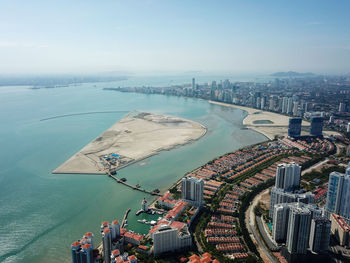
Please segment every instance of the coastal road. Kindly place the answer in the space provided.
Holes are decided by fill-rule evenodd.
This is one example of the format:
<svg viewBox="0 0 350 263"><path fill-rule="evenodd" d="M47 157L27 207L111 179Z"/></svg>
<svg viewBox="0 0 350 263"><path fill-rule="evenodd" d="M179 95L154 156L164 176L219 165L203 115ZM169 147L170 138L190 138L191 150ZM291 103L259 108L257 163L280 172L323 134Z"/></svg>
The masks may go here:
<svg viewBox="0 0 350 263"><path fill-rule="evenodd" d="M280 263L276 259L270 252L261 238L256 228L255 219L254 209L260 200L263 194L264 194L269 191L269 188L268 188L256 196L253 200L247 211L246 216L246 222L245 222L251 237L255 240L258 245L258 249L263 260L267 263L271 262L276 263Z"/></svg>

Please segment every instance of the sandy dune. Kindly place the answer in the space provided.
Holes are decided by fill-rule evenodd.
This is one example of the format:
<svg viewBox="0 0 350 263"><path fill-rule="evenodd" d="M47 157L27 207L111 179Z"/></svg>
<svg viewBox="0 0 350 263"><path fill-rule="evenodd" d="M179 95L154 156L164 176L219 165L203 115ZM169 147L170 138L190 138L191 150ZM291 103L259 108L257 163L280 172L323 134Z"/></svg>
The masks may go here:
<svg viewBox="0 0 350 263"><path fill-rule="evenodd" d="M120 169L130 164L156 154L160 151L165 150L169 150L180 145L183 145L200 138L206 133L206 128L199 123L181 118L142 112L131 112L95 139L55 170L52 173L71 173L94 174L104 174L104 167L101 161L101 157L111 154L115 154L119 155L119 164L113 168Z"/></svg>

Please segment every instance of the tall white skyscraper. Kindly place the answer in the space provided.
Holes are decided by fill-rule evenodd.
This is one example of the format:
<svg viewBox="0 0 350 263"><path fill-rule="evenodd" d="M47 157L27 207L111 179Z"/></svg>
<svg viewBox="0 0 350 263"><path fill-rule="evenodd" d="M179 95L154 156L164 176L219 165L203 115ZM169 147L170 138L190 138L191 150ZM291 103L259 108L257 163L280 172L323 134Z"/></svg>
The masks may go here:
<svg viewBox="0 0 350 263"><path fill-rule="evenodd" d="M191 203L196 206L202 206L204 201L203 200L204 181L201 179L193 177L184 177L182 180L182 191L181 189L182 195L182 199L183 199Z"/></svg>
<svg viewBox="0 0 350 263"><path fill-rule="evenodd" d="M293 116L298 116L298 109L299 105L298 101L294 101L293 106Z"/></svg>
<svg viewBox="0 0 350 263"><path fill-rule="evenodd" d="M274 214L273 218L272 235L273 239L278 243L284 243L286 239L287 233L288 224L289 216L289 211L290 207L288 203L284 203L280 204L276 204L274 207Z"/></svg>
<svg viewBox="0 0 350 263"><path fill-rule="evenodd" d="M290 216L289 218L291 208L301 208L306 209L310 212L311 218L317 218L321 217L322 213L322 211L317 205L313 204L307 204L300 202L295 202L291 203L286 203L276 204L274 207L274 211L272 225L272 235L274 240L278 243L285 243L287 237L287 233L289 222Z"/></svg>
<svg viewBox="0 0 350 263"><path fill-rule="evenodd" d="M288 97L283 97L282 102L282 113L287 113L288 107Z"/></svg>
<svg viewBox="0 0 350 263"><path fill-rule="evenodd" d="M286 246L289 253L294 254L306 254L308 246L309 237L311 222L311 211L304 207L300 207L297 205L295 206L291 206L289 214L289 218L287 234Z"/></svg>
<svg viewBox="0 0 350 263"><path fill-rule="evenodd" d="M344 174L337 172L332 172L329 177L328 189L327 196L326 204L325 208L328 213L334 213L338 214L342 216L349 221L350 217L350 175Z"/></svg>
<svg viewBox="0 0 350 263"><path fill-rule="evenodd" d="M278 165L276 172L275 185L276 188L280 188L284 190L290 191L295 189L299 187L300 185L301 166L298 165L294 163L289 163L291 164L282 164Z"/></svg>
<svg viewBox="0 0 350 263"><path fill-rule="evenodd" d="M273 218L274 214L274 207L276 204L285 203L289 203L298 202L306 204L313 204L314 202L314 196L315 195L310 192L303 193L299 193L289 192L279 188L273 187L271 190L270 207L269 214L270 218Z"/></svg>

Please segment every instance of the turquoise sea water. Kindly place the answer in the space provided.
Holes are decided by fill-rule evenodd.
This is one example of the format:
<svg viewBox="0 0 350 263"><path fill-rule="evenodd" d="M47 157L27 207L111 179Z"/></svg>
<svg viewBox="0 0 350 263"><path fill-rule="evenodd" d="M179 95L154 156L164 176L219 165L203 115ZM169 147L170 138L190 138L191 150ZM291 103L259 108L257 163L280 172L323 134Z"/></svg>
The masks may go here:
<svg viewBox="0 0 350 263"><path fill-rule="evenodd" d="M246 113L240 110L210 104L206 101L167 96L124 93L102 90L103 87L113 87L130 83L97 83L54 89L31 90L26 87L0 87L0 241L0 262L70 262L70 244L89 230L95 234L96 243L100 242L99 227L103 220L121 219L126 209L132 208L129 218L129 228L145 234L150 226L138 223L135 213L140 208L141 200L145 197L152 202L152 197L120 185L104 175L66 175L50 174L53 170L122 117L126 113L100 113L85 115L77 115L40 121L42 119L69 114L89 112L141 110L183 117L200 122L208 128L207 134L198 141L171 151L166 151L121 170L119 174L133 184L138 183L147 189L166 189L186 173L219 155L235 150L243 146L266 140L264 136L253 131L242 129L242 121Z"/></svg>

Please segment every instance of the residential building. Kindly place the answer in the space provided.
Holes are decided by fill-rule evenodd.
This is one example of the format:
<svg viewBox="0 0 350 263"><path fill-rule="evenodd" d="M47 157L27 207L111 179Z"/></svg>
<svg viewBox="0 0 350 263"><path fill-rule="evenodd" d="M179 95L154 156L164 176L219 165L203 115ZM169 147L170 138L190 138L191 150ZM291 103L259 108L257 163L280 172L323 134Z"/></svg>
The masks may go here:
<svg viewBox="0 0 350 263"><path fill-rule="evenodd" d="M311 222L312 215L309 209L301 206L296 205L290 207L288 226L286 244L287 249L289 253L294 254L306 254L308 246L309 237Z"/></svg>
<svg viewBox="0 0 350 263"><path fill-rule="evenodd" d="M331 221L328 218L324 217L317 217L312 219L311 224L309 243L309 246L310 250L316 253L324 253L328 251L329 244L330 240L331 225Z"/></svg>
<svg viewBox="0 0 350 263"><path fill-rule="evenodd" d="M202 206L204 201L203 196L204 185L204 181L201 179L193 177L186 177L182 179L182 186L181 190L182 194L182 198L190 203L195 206Z"/></svg>
<svg viewBox="0 0 350 263"><path fill-rule="evenodd" d="M188 248L192 246L192 239L190 233L186 224L176 221L172 222L161 222L152 229L150 231L151 237L153 240L153 250L154 256L165 252L175 251L180 249L184 249Z"/></svg>
<svg viewBox="0 0 350 263"><path fill-rule="evenodd" d="M103 252L103 254L105 263L110 263L111 261L110 254L111 256L112 242L111 235L110 231L108 227L105 227L102 233Z"/></svg>
<svg viewBox="0 0 350 263"><path fill-rule="evenodd" d="M335 237L341 246L350 247L350 227L345 221L342 217L336 214L332 213L330 217L331 223L331 232Z"/></svg>
<svg viewBox="0 0 350 263"><path fill-rule="evenodd" d="M288 132L288 136L291 137L295 138L296 137L300 137L301 133L302 119L300 118L290 118L289 121Z"/></svg>
<svg viewBox="0 0 350 263"><path fill-rule="evenodd" d="M287 228L289 224L289 221L290 209L294 207L307 209L310 213L311 214L311 218L318 218L322 215L322 211L319 207L314 204L307 204L300 202L294 202L292 203L286 203L276 204L274 207L273 219L272 224L272 236L274 240L278 243L285 243L287 236Z"/></svg>
<svg viewBox="0 0 350 263"><path fill-rule="evenodd" d="M287 110L287 114L292 114L293 110L293 98L291 97L289 98L288 99Z"/></svg>
<svg viewBox="0 0 350 263"><path fill-rule="evenodd" d="M323 121L322 117L311 117L310 135L315 136L322 136L323 126Z"/></svg>
<svg viewBox="0 0 350 263"><path fill-rule="evenodd" d="M334 213L338 214L348 220L350 219L350 175L344 174L337 172L332 172L329 177L327 197L325 208L327 213Z"/></svg>
<svg viewBox="0 0 350 263"><path fill-rule="evenodd" d="M274 205L282 203L288 203L299 202L307 204L311 204L314 203L314 196L315 195L310 192L303 193L286 191L280 188L273 187L271 190L270 206L269 215L270 218L273 218L274 212Z"/></svg>
<svg viewBox="0 0 350 263"><path fill-rule="evenodd" d="M288 222L289 218L289 211L290 207L288 203L284 203L280 204L276 204L274 207L273 223L272 228L272 236L274 240L278 243L284 243L286 239L287 235Z"/></svg>
<svg viewBox="0 0 350 263"><path fill-rule="evenodd" d="M289 164L281 164L277 166L275 182L275 186L276 188L280 188L287 191L291 191L297 189L295 188L299 188L300 184L301 166L297 165L297 164L293 162Z"/></svg>

